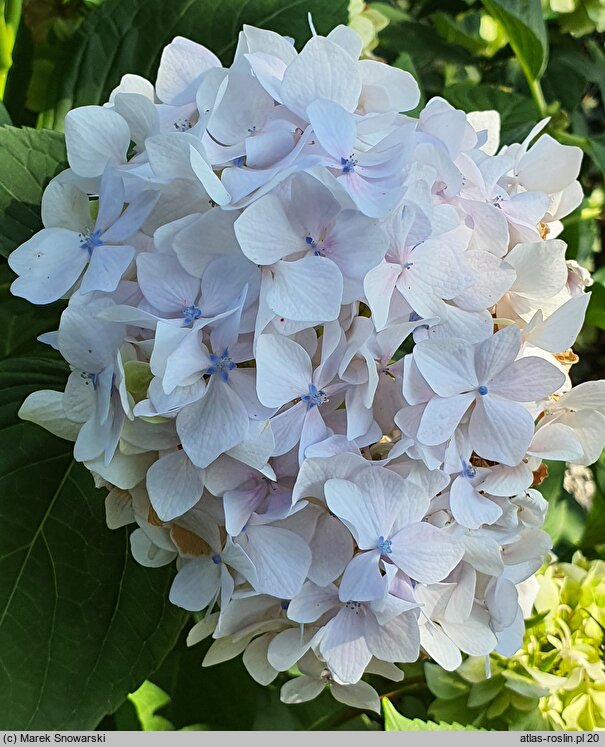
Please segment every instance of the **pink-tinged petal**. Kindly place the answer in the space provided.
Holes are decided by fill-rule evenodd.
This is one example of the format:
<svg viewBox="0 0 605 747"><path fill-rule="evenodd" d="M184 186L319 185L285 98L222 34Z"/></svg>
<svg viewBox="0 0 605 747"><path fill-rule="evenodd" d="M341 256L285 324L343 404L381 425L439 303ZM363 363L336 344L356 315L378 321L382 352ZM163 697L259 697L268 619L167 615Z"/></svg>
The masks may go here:
<svg viewBox="0 0 605 747"><path fill-rule="evenodd" d="M368 616L366 623L366 638L368 646L375 657L386 661L409 662L416 661L419 654L420 636L417 618L413 612L400 614L392 620L380 626L374 616Z"/></svg>
<svg viewBox="0 0 605 747"><path fill-rule="evenodd" d="M504 398L520 402L530 402L542 399L555 392L565 383L565 375L560 369L542 358L532 356L522 358L514 362L497 376L489 382L489 392Z"/></svg>
<svg viewBox="0 0 605 747"><path fill-rule="evenodd" d="M320 587L308 580L303 586L299 594L291 600L287 613L289 619L295 622L304 624L316 621L324 614L338 604L337 588L333 586L325 587Z"/></svg>
<svg viewBox="0 0 605 747"><path fill-rule="evenodd" d="M333 674L336 681L342 684L353 684L360 680L372 656L367 644L365 634L365 618L367 613L362 605L352 603L342 608L335 617L325 627L319 643L319 651Z"/></svg>
<svg viewBox="0 0 605 747"><path fill-rule="evenodd" d="M257 380L257 393L262 404L269 407L279 407L284 404L307 394L312 380L311 362L308 354L302 346L292 340L281 335L273 334L265 334L258 338L256 350Z"/></svg>
<svg viewBox="0 0 605 747"><path fill-rule="evenodd" d="M421 443L430 446L435 446L443 443L451 437L458 426L462 418L474 400L476 395L472 392L449 397L434 397L426 404L416 436Z"/></svg>
<svg viewBox="0 0 605 747"><path fill-rule="evenodd" d="M392 537L392 551L388 558L412 578L423 583L430 584L443 580L462 558L464 551L463 545L452 540L444 531L424 522L420 522L404 528Z"/></svg>
<svg viewBox="0 0 605 747"><path fill-rule="evenodd" d="M307 256L295 261L280 261L273 265L273 279L266 296L266 303L276 315L295 321L305 321L322 320L326 322L336 320L340 312L343 287L342 275L336 264L327 258L318 256Z"/></svg>
<svg viewBox="0 0 605 747"><path fill-rule="evenodd" d="M382 111L403 112L409 111L417 106L420 98L420 91L417 83L410 73L375 60L365 59L358 62L358 66L362 81L362 91L360 99L360 106L366 112L378 112Z"/></svg>
<svg viewBox="0 0 605 747"><path fill-rule="evenodd" d="M245 439L249 426L249 419L245 406L229 385L213 376L204 396L200 401L184 407L178 414L176 426L183 448L193 463L200 467L206 467L217 457Z"/></svg>
<svg viewBox="0 0 605 747"><path fill-rule="evenodd" d="M364 291L373 316L377 331L384 329L387 324L391 300L396 283L402 268L398 265L384 262L368 272L364 280Z"/></svg>
<svg viewBox="0 0 605 747"><path fill-rule="evenodd" d="M193 465L183 450L179 450L162 457L153 464L147 473L146 483L151 503L159 518L163 521L169 521L185 513L197 503L201 498L204 486L204 472Z"/></svg>
<svg viewBox="0 0 605 747"><path fill-rule="evenodd" d="M429 340L418 343L413 350L414 359L420 372L434 392L443 397L448 397L474 389L479 385L475 371L474 352L473 346L461 339L451 338L440 340Z"/></svg>
<svg viewBox="0 0 605 747"><path fill-rule="evenodd" d="M500 330L494 335L489 337L475 348L475 360L478 383L482 385L487 384L514 361L519 351L521 344L520 329L515 325L511 325Z"/></svg>
<svg viewBox="0 0 605 747"><path fill-rule="evenodd" d="M469 434L472 448L481 457L511 466L517 465L525 455L529 446L534 430L534 421L528 411L518 403L494 398L489 395L477 398L476 405L470 419Z"/></svg>
<svg viewBox="0 0 605 747"><path fill-rule="evenodd" d="M450 505L453 517L462 526L472 529L477 529L483 525L490 525L497 521L502 514L502 509L495 503L486 497L479 494L468 478L462 476L455 479L450 490Z"/></svg>
<svg viewBox="0 0 605 747"><path fill-rule="evenodd" d="M339 589L339 597L342 602L355 601L373 601L383 599L387 591L387 577L382 575L379 565L380 561L380 551L374 551L358 553L348 564L341 579Z"/></svg>

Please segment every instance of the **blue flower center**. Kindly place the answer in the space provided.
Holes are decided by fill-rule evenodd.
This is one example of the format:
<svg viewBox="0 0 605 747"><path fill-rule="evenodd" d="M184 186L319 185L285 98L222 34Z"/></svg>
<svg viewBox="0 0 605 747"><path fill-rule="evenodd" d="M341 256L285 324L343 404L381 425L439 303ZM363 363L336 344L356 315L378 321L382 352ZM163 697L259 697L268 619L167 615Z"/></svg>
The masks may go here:
<svg viewBox="0 0 605 747"><path fill-rule="evenodd" d="M244 156L240 156L236 158L233 161L234 166L238 167L239 168L243 167L244 163Z"/></svg>
<svg viewBox="0 0 605 747"><path fill-rule="evenodd" d="M79 235L80 243L82 248L88 251L89 256L91 256L95 248L102 246L104 242L100 238L101 234L101 230L92 231L88 229Z"/></svg>
<svg viewBox="0 0 605 747"><path fill-rule="evenodd" d="M352 154L347 158L341 157L342 174L350 173L355 171L355 168L358 163Z"/></svg>
<svg viewBox="0 0 605 747"><path fill-rule="evenodd" d="M403 264L403 269L407 269L406 270L410 269L413 265L415 263L407 261Z"/></svg>
<svg viewBox="0 0 605 747"><path fill-rule="evenodd" d="M193 304L182 308L182 314L186 325L192 324L194 320L200 318L202 313L200 308Z"/></svg>
<svg viewBox="0 0 605 747"><path fill-rule="evenodd" d="M314 384L309 384L309 393L304 395L300 398L307 403L307 409L310 409L315 406L319 406L328 401L328 398L324 390L318 390Z"/></svg>
<svg viewBox="0 0 605 747"><path fill-rule="evenodd" d="M474 478L477 473L475 467L469 463L461 459L462 467L462 475L467 478Z"/></svg>
<svg viewBox="0 0 605 747"><path fill-rule="evenodd" d="M381 535L378 539L377 546L376 546L382 555L388 554L392 554L392 540L386 539Z"/></svg>
<svg viewBox="0 0 605 747"><path fill-rule="evenodd" d="M487 394L488 394L488 389L486 386L482 385L478 387L478 390L479 394L483 396Z"/></svg>
<svg viewBox="0 0 605 747"><path fill-rule="evenodd" d="M236 364L232 360L229 355L227 349L219 356L212 354L210 356L211 365L205 372L210 375L219 374L220 378L223 382L228 382L229 378L229 372L235 368L236 368Z"/></svg>
<svg viewBox="0 0 605 747"><path fill-rule="evenodd" d="M211 559L213 563L218 565L219 564L222 562L221 556L219 554L215 554L211 556Z"/></svg>

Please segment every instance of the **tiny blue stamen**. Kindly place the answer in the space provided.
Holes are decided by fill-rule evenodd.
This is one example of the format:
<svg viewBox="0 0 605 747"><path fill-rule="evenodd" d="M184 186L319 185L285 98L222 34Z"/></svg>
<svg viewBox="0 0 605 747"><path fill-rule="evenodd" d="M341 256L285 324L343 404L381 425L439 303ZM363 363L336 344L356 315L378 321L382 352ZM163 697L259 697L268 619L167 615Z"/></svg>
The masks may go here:
<svg viewBox="0 0 605 747"><path fill-rule="evenodd" d="M474 478L477 473L475 467L469 463L464 460L461 460L462 468L462 475L467 478Z"/></svg>
<svg viewBox="0 0 605 747"><path fill-rule="evenodd" d="M307 403L307 409L310 409L315 406L319 406L328 401L328 398L324 390L318 390L314 384L309 384L309 393L304 395L300 398Z"/></svg>
<svg viewBox="0 0 605 747"><path fill-rule="evenodd" d="M248 133L249 131L250 135L254 135L256 132L256 126L252 126L251 128L248 128Z"/></svg>
<svg viewBox="0 0 605 747"><path fill-rule="evenodd" d="M92 256L94 249L103 245L104 243L101 239L101 230L92 231L88 229L79 235L80 243L82 248L87 250L89 255Z"/></svg>
<svg viewBox="0 0 605 747"><path fill-rule="evenodd" d="M219 554L215 554L211 556L211 559L213 563L218 565L219 564L222 562L221 556Z"/></svg>
<svg viewBox="0 0 605 747"><path fill-rule="evenodd" d="M193 304L182 309L184 320L187 325L192 324L194 320L200 318L202 313L200 308Z"/></svg>
<svg viewBox="0 0 605 747"><path fill-rule="evenodd" d="M378 539L377 545L377 549L379 550L382 555L387 554L392 554L392 540L386 539L381 535Z"/></svg>
<svg viewBox="0 0 605 747"><path fill-rule="evenodd" d="M488 394L488 389L486 386L482 385L478 387L478 390L479 394L483 396L487 394Z"/></svg>
<svg viewBox="0 0 605 747"><path fill-rule="evenodd" d="M413 265L415 263L407 261L403 265L403 269L410 269Z"/></svg>
<svg viewBox="0 0 605 747"><path fill-rule="evenodd" d="M358 162L352 155L348 158L341 157L342 173L346 174L354 171Z"/></svg>
<svg viewBox="0 0 605 747"><path fill-rule="evenodd" d="M422 317L414 311L412 311L409 316L409 322L413 322L422 320Z"/></svg>
<svg viewBox="0 0 605 747"><path fill-rule="evenodd" d="M205 371L209 375L219 374L221 380L226 383L229 379L229 371L230 371L237 367L230 357L226 348L220 356L213 354L209 356L212 365Z"/></svg>
<svg viewBox="0 0 605 747"><path fill-rule="evenodd" d="M238 167L239 168L243 167L244 163L244 158L245 157L242 156L238 157L233 160L234 166Z"/></svg>
<svg viewBox="0 0 605 747"><path fill-rule="evenodd" d="M288 600L283 600L280 602L280 606L283 611L287 610L290 604L290 601Z"/></svg>

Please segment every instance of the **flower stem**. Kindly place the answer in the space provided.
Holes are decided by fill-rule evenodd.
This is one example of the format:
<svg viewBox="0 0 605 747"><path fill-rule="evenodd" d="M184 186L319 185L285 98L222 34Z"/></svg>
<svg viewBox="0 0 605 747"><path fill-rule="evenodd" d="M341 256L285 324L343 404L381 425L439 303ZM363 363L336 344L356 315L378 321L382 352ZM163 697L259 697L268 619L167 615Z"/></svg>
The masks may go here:
<svg viewBox="0 0 605 747"><path fill-rule="evenodd" d="M8 73L12 64L12 56L16 35L22 12L22 0L0 0L0 100L3 99Z"/></svg>

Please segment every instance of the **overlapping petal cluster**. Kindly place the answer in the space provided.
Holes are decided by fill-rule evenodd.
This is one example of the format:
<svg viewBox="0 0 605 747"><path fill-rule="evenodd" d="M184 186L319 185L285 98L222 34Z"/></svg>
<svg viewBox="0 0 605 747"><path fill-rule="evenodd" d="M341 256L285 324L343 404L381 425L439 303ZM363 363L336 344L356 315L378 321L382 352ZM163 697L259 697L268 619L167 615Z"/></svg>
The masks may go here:
<svg viewBox="0 0 605 747"><path fill-rule="evenodd" d="M190 633L190 643L212 635L207 665L240 654L254 679L265 684L297 663L302 675L284 685L282 699L293 703L316 696L327 684L342 702L377 708L377 695L361 678L366 671L401 679L396 663L415 661L422 651L449 670L459 666L462 652L480 657L496 649L514 653L524 632L515 586L539 569L550 540L541 528L546 504L534 487L542 458L588 464L596 458L605 441L605 381L570 387L570 349L581 326L589 297L587 272L566 260L560 220L580 203L580 153L534 128L523 143L499 148L496 112L463 113L436 97L415 118L406 114L418 105L420 90L410 74L373 60L359 60L362 40L346 26L312 38L298 53L290 38L245 26L229 69L205 48L179 37L165 48L155 84L127 74L104 106L79 107L66 115L65 132L70 167L48 184L42 207L45 228L12 253L13 292L39 304L70 298L57 331L43 338L62 353L72 370L64 393L40 391L27 399L20 414L75 442L74 454L109 491L106 508L110 528L134 522L132 555L145 566L177 565L170 601L204 616Z"/></svg>

